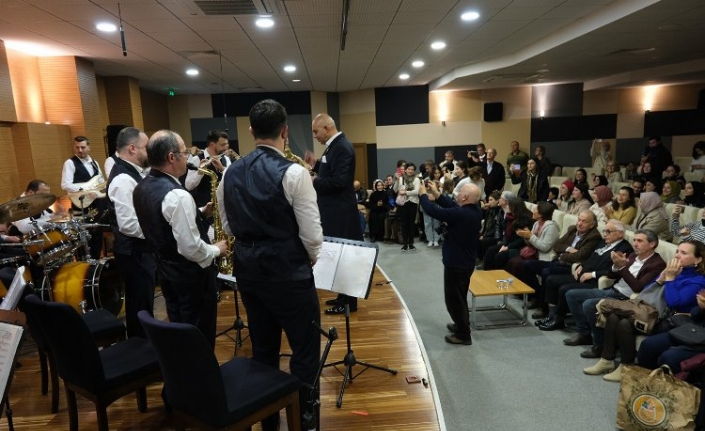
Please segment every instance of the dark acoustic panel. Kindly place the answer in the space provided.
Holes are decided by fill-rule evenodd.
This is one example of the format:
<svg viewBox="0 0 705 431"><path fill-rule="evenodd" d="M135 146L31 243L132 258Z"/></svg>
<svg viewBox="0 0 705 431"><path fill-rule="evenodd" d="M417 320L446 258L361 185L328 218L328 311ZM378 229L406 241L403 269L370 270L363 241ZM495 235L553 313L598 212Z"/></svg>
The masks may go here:
<svg viewBox="0 0 705 431"><path fill-rule="evenodd" d="M533 118L531 121L531 142L550 142L561 141L584 140L598 138L613 138L616 136L617 120L617 114L609 114L605 115Z"/></svg>
<svg viewBox="0 0 705 431"><path fill-rule="evenodd" d="M242 116L248 116L249 112L253 105L262 100L269 99L273 99L280 103L286 108L288 115L298 115L311 114L311 105L310 92L306 91L298 92L282 92L260 93L229 93L224 96L221 94L212 94L211 98L213 114L214 117L223 117L224 110L229 117Z"/></svg>
<svg viewBox="0 0 705 431"><path fill-rule="evenodd" d="M699 95L697 109L700 110L705 110L705 89L701 89L703 90L700 90Z"/></svg>
<svg viewBox="0 0 705 431"><path fill-rule="evenodd" d="M399 125L412 124L424 124L429 122L429 101L428 86L411 86L407 87L387 87L375 89L375 100L376 122L377 126Z"/></svg>
<svg viewBox="0 0 705 431"><path fill-rule="evenodd" d="M503 120L503 102L493 102L491 103L485 103L484 106L484 118L483 116L485 122L498 122Z"/></svg>
<svg viewBox="0 0 705 431"><path fill-rule="evenodd" d="M130 126L124 125L107 125L106 129L107 149L108 151L106 155L107 157L111 156L115 153L117 144L116 140L118 135L121 130Z"/></svg>
<svg viewBox="0 0 705 431"><path fill-rule="evenodd" d="M639 164L641 155L644 153L645 149L648 145L648 137L642 138L623 138L616 140L616 148L615 159L619 164L624 165L631 161ZM671 151L672 147L672 136L665 136L661 135L661 140L664 147Z"/></svg>
<svg viewBox="0 0 705 431"><path fill-rule="evenodd" d="M367 158L367 168L368 176L367 180L368 188L372 189L375 180L380 179L384 180L384 178L380 178L375 175L378 171L377 150L377 143L366 144Z"/></svg>
<svg viewBox="0 0 705 431"><path fill-rule="evenodd" d="M644 136L687 135L705 134L705 110L678 110L676 111L668 111L650 112L645 114L644 131Z"/></svg>
<svg viewBox="0 0 705 431"><path fill-rule="evenodd" d="M530 146L531 155L539 144L546 148L546 155L550 160L552 164L557 165L575 167L592 167L592 161L590 155L590 150L592 143L592 139L587 140L544 141L540 142L532 142ZM506 160L506 155L502 159L502 155L498 155L498 160Z"/></svg>

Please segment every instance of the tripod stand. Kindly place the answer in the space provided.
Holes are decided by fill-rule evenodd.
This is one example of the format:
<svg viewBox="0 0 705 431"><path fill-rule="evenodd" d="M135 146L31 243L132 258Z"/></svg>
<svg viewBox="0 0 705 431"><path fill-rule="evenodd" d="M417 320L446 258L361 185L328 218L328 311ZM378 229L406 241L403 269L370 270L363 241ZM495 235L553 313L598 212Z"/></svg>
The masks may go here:
<svg viewBox="0 0 705 431"><path fill-rule="evenodd" d="M235 319L231 327L215 335L217 337L224 335L230 339L235 343L234 356L237 355L238 348L242 346L244 340L250 337L248 335L243 338L242 333L243 329L249 329L240 315L239 308L238 294L237 283L231 280L218 277L222 282L232 287L234 295L235 313ZM236 334L234 338L228 333L234 330Z"/></svg>
<svg viewBox="0 0 705 431"><path fill-rule="evenodd" d="M325 365L325 367L335 367L335 369L343 375L343 380L338 398L336 404L339 409L341 407L345 389L348 382L353 383L354 378L355 378L370 368L391 373L393 375L397 374L396 370L380 366L357 360L352 349L351 343L350 324L350 309L349 304L346 300L345 307L346 341L347 343L347 352L343 360L338 361ZM364 368L356 374L353 375L353 366L356 365L363 366ZM338 369L337 365L345 365L345 370L344 374Z"/></svg>

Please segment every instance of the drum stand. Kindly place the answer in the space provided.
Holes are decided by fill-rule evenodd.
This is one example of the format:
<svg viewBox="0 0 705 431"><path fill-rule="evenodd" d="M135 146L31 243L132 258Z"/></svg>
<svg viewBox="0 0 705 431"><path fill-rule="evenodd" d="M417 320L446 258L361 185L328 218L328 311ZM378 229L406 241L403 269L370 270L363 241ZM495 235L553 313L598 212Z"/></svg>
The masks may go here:
<svg viewBox="0 0 705 431"><path fill-rule="evenodd" d="M89 230L79 227L77 232L78 236L79 242L83 246L85 254L85 260L90 262L91 258L89 242L91 235L88 231ZM78 198L81 204L81 218L85 221L86 212L83 204L85 196L81 196Z"/></svg>
<svg viewBox="0 0 705 431"><path fill-rule="evenodd" d="M227 280L219 280L227 284L233 289L235 309L235 318L233 326L221 332L216 334L216 338L224 335L230 339L235 343L234 356L237 356L238 347L242 347L243 341L250 337L248 335L243 338L242 333L243 329L249 329L240 315L239 309L238 292L237 283ZM228 333L234 330L236 333L234 338Z"/></svg>

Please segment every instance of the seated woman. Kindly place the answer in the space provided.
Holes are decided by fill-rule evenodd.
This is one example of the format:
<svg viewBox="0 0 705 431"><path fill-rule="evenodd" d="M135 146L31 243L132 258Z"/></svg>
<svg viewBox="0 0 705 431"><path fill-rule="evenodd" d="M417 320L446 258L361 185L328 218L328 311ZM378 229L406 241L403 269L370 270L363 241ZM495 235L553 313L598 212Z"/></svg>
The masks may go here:
<svg viewBox="0 0 705 431"><path fill-rule="evenodd" d="M569 205L572 200L572 193L574 189L574 183L570 180L566 180L560 185L559 190L559 195L556 200L556 206L558 210L563 211L567 211Z"/></svg>
<svg viewBox="0 0 705 431"><path fill-rule="evenodd" d="M593 189L601 185L604 186L608 186L608 182L607 178L603 175L595 175L593 178Z"/></svg>
<svg viewBox="0 0 705 431"><path fill-rule="evenodd" d="M628 162L628 163L625 169L625 180L627 181L631 181L637 178L641 178L637 167L635 162Z"/></svg>
<svg viewBox="0 0 705 431"><path fill-rule="evenodd" d="M670 241L672 238L669 227L668 216L665 210L664 205L659 195L655 192L642 192L640 196L639 207L641 210L641 215L637 218L632 226L633 230L651 230L658 235L660 239Z"/></svg>
<svg viewBox="0 0 705 431"><path fill-rule="evenodd" d="M689 206L701 208L705 207L705 186L703 183L696 181L690 181L685 184L684 193L685 191L685 198L677 203Z"/></svg>
<svg viewBox="0 0 705 431"><path fill-rule="evenodd" d="M556 222L551 219L556 206L549 202L542 201L535 206L532 212L532 216L534 223L531 229L526 228L517 230L517 235L521 237L524 241L523 246L532 246L537 250L536 259L548 262L553 261L555 254L552 249L559 237L560 230ZM524 276L521 272L525 259L521 256L515 256L510 259L506 270L518 278L523 280Z"/></svg>
<svg viewBox="0 0 705 431"><path fill-rule="evenodd" d="M607 179L609 184L613 184L616 182L623 182L623 177L618 165L613 161L609 161L606 166L605 171L605 176Z"/></svg>
<svg viewBox="0 0 705 431"><path fill-rule="evenodd" d="M651 179L655 179L660 181L662 177L662 172L653 172L651 163L646 160L638 169L638 171L642 177L646 179L647 181Z"/></svg>
<svg viewBox="0 0 705 431"><path fill-rule="evenodd" d="M644 191L650 192L654 192L660 195L662 191L662 184L663 184L661 180L655 177L652 177L648 179L645 179L644 186Z"/></svg>
<svg viewBox="0 0 705 431"><path fill-rule="evenodd" d="M384 240L384 231L385 219L390 208L389 204L388 193L382 180L378 179L374 181L373 190L365 204L369 211L369 225L370 241L372 242Z"/></svg>
<svg viewBox="0 0 705 431"><path fill-rule="evenodd" d="M703 212L703 220L689 222L684 225L680 226L679 221L682 210L681 206L676 206L673 211L670 223L670 233L674 236L680 236L682 241L693 240L703 242L705 243L705 212Z"/></svg>
<svg viewBox="0 0 705 431"><path fill-rule="evenodd" d="M511 177L512 184L521 184L520 188L518 192L518 196L525 201L533 203L547 199L549 189L548 178L538 171L538 161L534 158L530 158L527 163L527 169L523 171L516 171Z"/></svg>
<svg viewBox="0 0 705 431"><path fill-rule="evenodd" d="M585 210L589 210L594 203L589 193L587 184L576 184L573 190L572 195L572 202L569 203L566 213L578 216L577 215L581 212Z"/></svg>
<svg viewBox="0 0 705 431"><path fill-rule="evenodd" d="M668 308L676 313L690 312L693 307L697 305L696 294L705 287L705 244L695 241L687 241L679 245L674 259L668 263L666 268L657 278L656 283L665 285L664 296ZM636 356L636 332L631 322L627 319L613 313L608 316L604 330L604 341L600 360L594 365L583 370L586 375L599 375L609 373L602 377L605 381L620 382L622 365L627 364L633 364ZM671 328L663 321L654 330L653 334L666 333ZM619 349L621 358L619 367L615 367L616 350Z"/></svg>
<svg viewBox="0 0 705 431"><path fill-rule="evenodd" d="M587 173L584 168L580 168L575 171L575 173L573 182L575 185L580 184L585 184L586 186L590 186L589 185L587 181Z"/></svg>
<svg viewBox="0 0 705 431"><path fill-rule="evenodd" d="M612 200L611 204L602 207L603 210L608 219L613 219L621 221L624 225L631 225L636 217L637 213L637 209L635 199L634 190L630 187L625 186L620 188L614 200Z"/></svg>
<svg viewBox="0 0 705 431"><path fill-rule="evenodd" d="M681 173L681 169L679 165L675 164L671 164L666 167L663 173L663 181L674 181L678 183L681 189L685 186L685 179Z"/></svg>
<svg viewBox="0 0 705 431"><path fill-rule="evenodd" d="M479 260L483 260L487 249L491 246L498 244L501 240L503 235L503 231L504 213L501 206L506 206L506 201L500 195L499 191L493 191L487 199L487 203L483 208L483 216L484 220L478 243L478 250L477 255Z"/></svg>
<svg viewBox="0 0 705 431"><path fill-rule="evenodd" d="M609 220L603 208L610 206L611 200L613 195L611 190L608 186L604 185L597 185L592 193L592 196L595 202L589 209L595 214L599 224L599 222L605 223Z"/></svg>
<svg viewBox="0 0 705 431"><path fill-rule="evenodd" d="M552 203L557 209L557 202L560 192L558 187L550 187L549 190L548 196L546 200L548 202Z"/></svg>
<svg viewBox="0 0 705 431"><path fill-rule="evenodd" d="M680 199L681 186L678 182L671 180L664 182L662 190L661 198L664 204L675 203L679 201Z"/></svg>
<svg viewBox="0 0 705 431"><path fill-rule="evenodd" d="M484 265L484 270L504 269L510 258L518 255L525 242L517 233L518 230L531 227L533 224L532 215L521 198L514 197L507 200L507 206L508 212L505 216L506 223L503 240L498 244L488 248L485 254Z"/></svg>

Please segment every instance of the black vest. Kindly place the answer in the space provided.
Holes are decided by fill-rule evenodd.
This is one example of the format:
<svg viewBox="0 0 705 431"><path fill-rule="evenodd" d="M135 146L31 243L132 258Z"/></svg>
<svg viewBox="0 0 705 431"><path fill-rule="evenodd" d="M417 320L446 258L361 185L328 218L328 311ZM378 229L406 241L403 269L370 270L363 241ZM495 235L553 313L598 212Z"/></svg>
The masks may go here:
<svg viewBox="0 0 705 431"><path fill-rule="evenodd" d="M165 196L172 190L182 187L168 175L152 167L148 176L139 183L133 193L133 200L137 217L148 244L158 259L161 275L173 280L178 280L186 282L192 281L198 281L202 274L201 268L197 263L190 261L178 253L177 244L170 225L163 217L161 207ZM203 224L199 213L197 213L196 220L202 240L209 241L204 235L207 231L207 227L203 231Z"/></svg>
<svg viewBox="0 0 705 431"><path fill-rule="evenodd" d="M128 255L132 253L133 250L142 251L148 250L148 247L144 239L126 236L119 231L114 203L107 197L110 219L110 223L114 235L113 252ZM143 179L135 167L129 163L119 158L115 158L115 164L112 169L108 180L107 189L108 191L114 178L121 174L129 175L132 178L139 184Z"/></svg>
<svg viewBox="0 0 705 431"><path fill-rule="evenodd" d="M313 276L308 254L299 236L299 230L293 209L284 195L282 180L286 171L292 163L273 150L259 145L255 150L229 167L223 179L225 192L223 202L229 226L236 238L234 250L234 273L236 277L247 280L273 282L291 280L304 280Z"/></svg>
<svg viewBox="0 0 705 431"><path fill-rule="evenodd" d="M94 160L91 161L95 174L91 176L81 160L77 156L73 156L70 160L74 163L75 169L73 183L81 183L89 181L90 179L99 174L99 170Z"/></svg>
<svg viewBox="0 0 705 431"><path fill-rule="evenodd" d="M197 187L190 191L190 192L199 208L204 206L212 200L211 187L211 177L204 175ZM222 174L213 168L212 164L210 164L204 168L206 169L215 172L219 182L222 178ZM220 160L224 167L228 166L228 161L226 156L222 156ZM204 157L204 153L198 154L199 160L203 160Z"/></svg>

